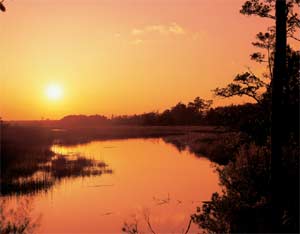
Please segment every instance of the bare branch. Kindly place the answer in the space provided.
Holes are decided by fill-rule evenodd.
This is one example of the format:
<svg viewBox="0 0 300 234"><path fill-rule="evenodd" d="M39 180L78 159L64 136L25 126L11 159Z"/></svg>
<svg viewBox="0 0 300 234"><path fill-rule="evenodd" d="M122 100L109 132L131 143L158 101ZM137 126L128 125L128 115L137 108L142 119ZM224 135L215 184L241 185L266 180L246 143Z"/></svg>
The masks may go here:
<svg viewBox="0 0 300 234"><path fill-rule="evenodd" d="M152 233L152 234L156 234L152 227L150 220L150 214L148 210L145 210L144 213L144 218L147 224L149 229Z"/></svg>
<svg viewBox="0 0 300 234"><path fill-rule="evenodd" d="M4 1L0 2L0 11L5 12L6 11L6 7L4 6L3 2Z"/></svg>
<svg viewBox="0 0 300 234"><path fill-rule="evenodd" d="M184 234L188 234L189 230L190 230L191 224L193 220L192 221L192 217L191 217L188 224L186 231L185 230Z"/></svg>
<svg viewBox="0 0 300 234"><path fill-rule="evenodd" d="M294 35L289 35L290 38L300 42L300 39L293 36Z"/></svg>

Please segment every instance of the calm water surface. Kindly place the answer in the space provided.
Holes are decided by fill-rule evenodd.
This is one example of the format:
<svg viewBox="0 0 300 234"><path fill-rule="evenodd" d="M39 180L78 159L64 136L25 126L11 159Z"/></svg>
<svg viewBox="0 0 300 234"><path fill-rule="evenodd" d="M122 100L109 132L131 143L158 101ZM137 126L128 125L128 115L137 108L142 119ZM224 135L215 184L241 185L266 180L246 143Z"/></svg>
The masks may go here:
<svg viewBox="0 0 300 234"><path fill-rule="evenodd" d="M190 214L194 212L201 202L210 199L212 193L220 190L218 183L218 176L212 163L205 158L199 158L187 151L180 152L173 146L166 143L161 139L131 139L127 140L98 141L87 144L69 147L53 146L52 150L58 153L68 154L79 153L89 158L104 161L113 170L112 174L80 178L67 179L57 183L50 191L37 193L33 198L34 214L41 214L40 228L37 233L120 233L125 221L129 223L137 220L140 231L144 233L148 232L144 216L149 217L154 230L159 233L181 233L188 225ZM190 234L199 231L196 226L192 226Z"/></svg>

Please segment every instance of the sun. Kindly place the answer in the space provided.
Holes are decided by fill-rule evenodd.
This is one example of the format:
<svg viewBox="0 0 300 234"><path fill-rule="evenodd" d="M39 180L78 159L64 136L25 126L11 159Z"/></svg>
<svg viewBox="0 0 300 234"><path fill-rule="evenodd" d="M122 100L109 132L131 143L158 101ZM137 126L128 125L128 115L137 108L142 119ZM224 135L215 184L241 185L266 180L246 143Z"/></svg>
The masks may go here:
<svg viewBox="0 0 300 234"><path fill-rule="evenodd" d="M61 99L63 94L63 90L61 86L57 84L51 84L46 87L46 95L49 100L57 100Z"/></svg>

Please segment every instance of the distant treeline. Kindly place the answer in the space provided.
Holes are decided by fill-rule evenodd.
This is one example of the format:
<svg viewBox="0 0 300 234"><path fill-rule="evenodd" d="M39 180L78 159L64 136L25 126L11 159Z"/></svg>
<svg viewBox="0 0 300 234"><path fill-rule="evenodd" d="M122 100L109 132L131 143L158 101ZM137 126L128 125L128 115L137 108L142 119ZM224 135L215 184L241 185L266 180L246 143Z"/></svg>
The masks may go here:
<svg viewBox="0 0 300 234"><path fill-rule="evenodd" d="M140 114L131 115L113 116L111 118L101 115L68 115L59 120L44 120L38 121L18 122L25 126L26 124L42 125L55 128L94 127L108 125L128 125L151 126L161 126L204 125L209 125L226 126L234 128L238 128L242 127L252 129L247 125L252 125L254 121L256 121L255 126L257 126L257 119L267 119L265 118L257 118L264 116L265 111L261 105L256 104L230 105L230 106L211 108L212 102L211 100L206 100L196 97L194 100L186 104L180 102L174 106L161 112L151 112Z"/></svg>

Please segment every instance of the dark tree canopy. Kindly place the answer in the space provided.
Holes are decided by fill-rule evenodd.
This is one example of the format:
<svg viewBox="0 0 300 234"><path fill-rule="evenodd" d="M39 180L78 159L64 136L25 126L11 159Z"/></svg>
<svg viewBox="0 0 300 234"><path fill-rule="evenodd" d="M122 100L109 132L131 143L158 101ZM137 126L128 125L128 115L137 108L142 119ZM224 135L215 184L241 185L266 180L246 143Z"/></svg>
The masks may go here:
<svg viewBox="0 0 300 234"><path fill-rule="evenodd" d="M248 15L254 15L265 18L269 18L275 20L275 0L247 0L243 5L240 11L241 14ZM288 0L287 3L287 10L288 8L287 17L287 36L296 40L300 41L300 39L294 36L295 31L300 28L300 21L298 13L295 12L295 8L300 6L300 1L298 0Z"/></svg>
<svg viewBox="0 0 300 234"><path fill-rule="evenodd" d="M239 74L234 78L233 82L222 88L217 88L213 91L215 95L223 97L242 96L249 96L259 103L266 97L266 93L270 93L269 91L271 80L273 79L274 59L276 34L275 25L268 28L266 32L259 32L256 36L256 40L251 44L258 50L249 55L252 60L262 64L266 64L267 71L260 76L253 74L250 70L241 74ZM250 16L252 15L264 18L269 18L275 20L275 0L248 0L243 5L240 11L242 14ZM295 36L300 28L300 21L299 16L294 10L300 6L299 0L291 0L287 2L287 36L292 39L299 41L300 39ZM287 60L291 60L289 58L294 51L289 47L288 48L291 52L287 52ZM289 70L293 68L286 68ZM294 75L291 79L295 78ZM288 66L292 63L288 64Z"/></svg>
<svg viewBox="0 0 300 234"><path fill-rule="evenodd" d="M263 74L261 79L250 71L236 76L232 83L224 88L219 88L214 90L217 95L225 97L248 95L256 100L260 104L247 104L212 110L207 114L208 118L217 122L226 119L232 121L232 125L236 124L239 119L244 120L237 125L238 130L247 134L248 140L240 145L231 162L224 167L219 167L220 182L223 188L222 194L218 193L213 194L211 200L204 203L192 217L194 222L208 233L299 233L299 117L300 51L296 51L287 45L288 38L299 40L295 36L299 29L299 16L294 12L294 8L299 6L299 0L247 0L242 7L241 13L247 15L254 15L265 18L276 20L276 27L270 27L266 33L261 32L257 34L256 41L252 43L259 51L250 55L255 62L267 64L268 74ZM262 88L266 89L264 93L259 93ZM269 78L265 83L264 78ZM264 133L265 137L260 138Z"/></svg>
<svg viewBox="0 0 300 234"><path fill-rule="evenodd" d="M252 73L248 72L246 72L242 74L239 74L234 78L233 83L228 84L225 88L216 88L214 91L217 96L228 97L237 96L241 96L246 95L254 99L258 102L260 102L261 98L260 94L258 92L262 87L267 88L268 85L263 81L257 77Z"/></svg>
<svg viewBox="0 0 300 234"><path fill-rule="evenodd" d="M4 12L6 11L6 7L4 6L3 2L4 1L0 2L0 9L3 13Z"/></svg>

